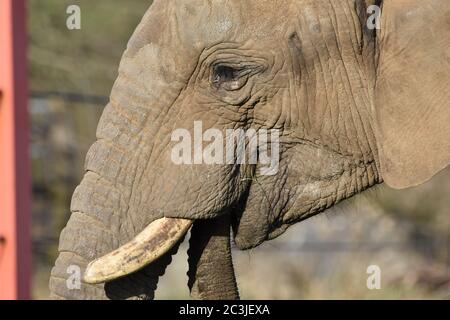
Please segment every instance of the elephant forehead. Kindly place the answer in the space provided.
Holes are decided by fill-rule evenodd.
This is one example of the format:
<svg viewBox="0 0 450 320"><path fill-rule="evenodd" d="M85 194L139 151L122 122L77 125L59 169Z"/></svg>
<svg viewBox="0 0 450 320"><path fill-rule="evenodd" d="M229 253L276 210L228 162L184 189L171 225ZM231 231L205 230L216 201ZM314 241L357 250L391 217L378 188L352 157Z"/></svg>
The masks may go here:
<svg viewBox="0 0 450 320"><path fill-rule="evenodd" d="M223 42L247 43L250 39L261 43L263 47L277 46L273 43L287 40L292 30L301 26L302 34L310 34L319 38L324 34L335 34L336 20L345 19L352 23L339 25L339 31L344 32L347 27L354 24L352 14L348 12L353 10L356 1L364 0L344 0L337 2L326 0L196 0L155 0L130 41L128 54L132 55L148 43L153 43L177 50L181 54L199 52L204 48Z"/></svg>
<svg viewBox="0 0 450 320"><path fill-rule="evenodd" d="M185 39L188 39L194 43L214 43L232 40L239 42L249 39L268 38L280 36L285 30L284 26L287 17L291 15L291 1L257 0L223 0L211 1L205 0L183 1L179 0L176 6L176 13L179 26L179 32L185 35Z"/></svg>
<svg viewBox="0 0 450 320"><path fill-rule="evenodd" d="M303 34L307 34L318 39L323 39L323 35L333 35L337 32L344 33L357 24L354 7L357 0L343 0L339 1L319 0L225 0L210 1L206 0L184 1L178 0L179 4L175 7L178 26L178 31L191 45L206 46L226 41L244 43L250 40L254 40L269 44L287 40L292 30L300 27Z"/></svg>

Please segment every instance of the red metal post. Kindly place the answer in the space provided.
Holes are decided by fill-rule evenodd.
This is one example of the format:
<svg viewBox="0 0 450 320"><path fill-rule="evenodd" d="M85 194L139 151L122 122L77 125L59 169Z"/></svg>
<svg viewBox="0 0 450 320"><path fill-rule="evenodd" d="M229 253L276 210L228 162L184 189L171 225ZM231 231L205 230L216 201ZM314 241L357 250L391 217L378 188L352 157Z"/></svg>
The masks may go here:
<svg viewBox="0 0 450 320"><path fill-rule="evenodd" d="M25 0L0 0L0 299L30 299L30 190L29 177L28 142L28 122L27 103L28 97L26 63L26 19Z"/></svg>

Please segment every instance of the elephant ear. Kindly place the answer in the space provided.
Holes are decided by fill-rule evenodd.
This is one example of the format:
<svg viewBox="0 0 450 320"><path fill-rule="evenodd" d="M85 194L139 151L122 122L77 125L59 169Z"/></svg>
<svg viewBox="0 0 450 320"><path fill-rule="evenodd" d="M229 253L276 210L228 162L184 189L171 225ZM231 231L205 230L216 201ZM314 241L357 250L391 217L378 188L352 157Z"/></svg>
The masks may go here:
<svg viewBox="0 0 450 320"><path fill-rule="evenodd" d="M395 188L405 188L425 182L438 172L450 164L450 0L383 0L381 30L377 36L378 54L377 78L376 82L374 111L376 118L376 131L382 177L387 184Z"/></svg>

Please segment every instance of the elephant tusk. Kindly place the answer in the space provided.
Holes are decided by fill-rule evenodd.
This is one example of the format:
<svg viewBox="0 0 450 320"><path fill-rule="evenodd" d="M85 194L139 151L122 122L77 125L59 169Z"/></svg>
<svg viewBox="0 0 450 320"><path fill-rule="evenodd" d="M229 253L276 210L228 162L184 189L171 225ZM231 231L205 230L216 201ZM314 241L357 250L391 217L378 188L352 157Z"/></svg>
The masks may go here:
<svg viewBox="0 0 450 320"><path fill-rule="evenodd" d="M160 257L169 250L187 233L193 222L192 220L177 218L162 218L152 222L132 240L115 250L89 263L84 274L84 282L91 284L101 283L115 279L137 271Z"/></svg>

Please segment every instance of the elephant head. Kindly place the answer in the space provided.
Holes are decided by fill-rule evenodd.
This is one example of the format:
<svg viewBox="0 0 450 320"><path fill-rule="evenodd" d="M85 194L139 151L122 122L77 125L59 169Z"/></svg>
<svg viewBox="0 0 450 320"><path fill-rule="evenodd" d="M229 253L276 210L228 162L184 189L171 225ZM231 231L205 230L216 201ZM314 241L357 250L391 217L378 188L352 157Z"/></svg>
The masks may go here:
<svg viewBox="0 0 450 320"><path fill-rule="evenodd" d="M88 152L83 180L74 193L71 206L72 215L60 238L59 255L50 279L51 295L56 298L152 298L158 280L192 224L189 254L189 285L194 298L238 298L230 251L230 228L236 245L240 249L252 248L283 233L291 225L321 212L345 199L383 181L393 187L404 188L423 183L450 163L450 2L446 0L347 0L339 1L317 0L215 0L155 0L132 37L122 58L117 79L97 129L97 139ZM173 139L173 133L180 128L195 135L194 128L199 122L203 130L214 129L216 133L239 129L258 132L275 129L278 134L278 170L273 174L261 174L262 163L180 163L173 162L173 151L179 141ZM68 267L78 265L84 278L79 289L67 289ZM371 5L381 6L381 29L371 29L367 23ZM191 146L193 151L209 144L195 141Z"/></svg>

